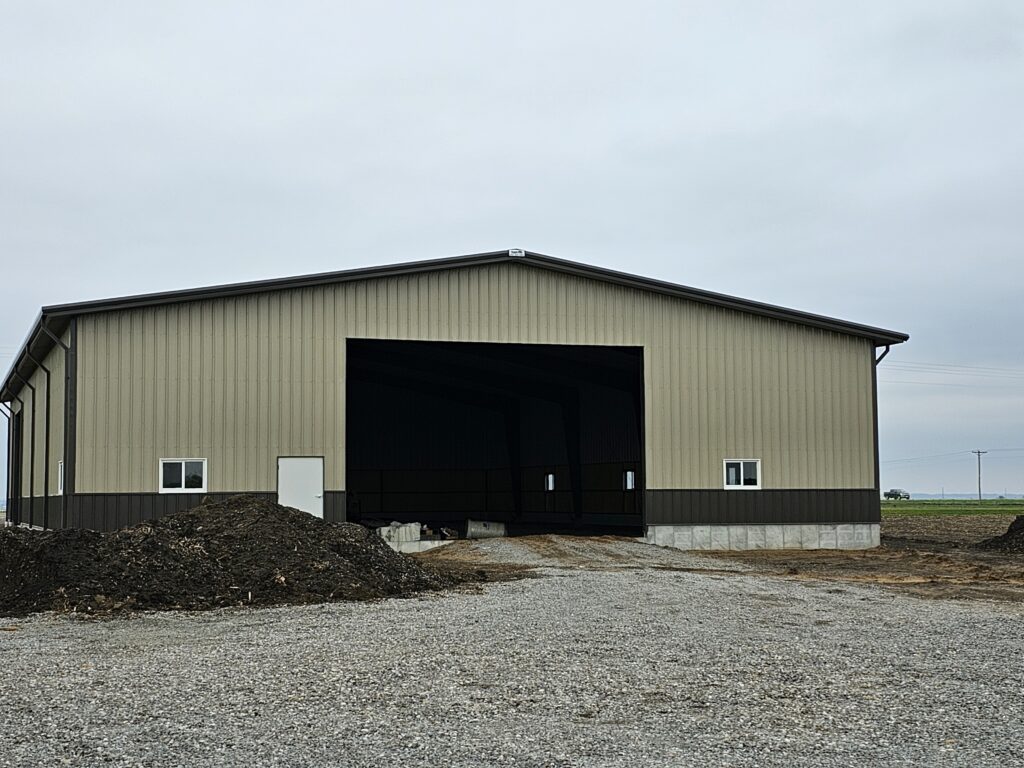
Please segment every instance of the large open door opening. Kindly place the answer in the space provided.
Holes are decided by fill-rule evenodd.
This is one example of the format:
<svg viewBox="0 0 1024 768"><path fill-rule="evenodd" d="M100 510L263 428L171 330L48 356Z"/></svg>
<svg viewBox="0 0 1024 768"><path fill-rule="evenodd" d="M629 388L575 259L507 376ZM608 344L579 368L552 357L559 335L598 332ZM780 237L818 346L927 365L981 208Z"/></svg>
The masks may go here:
<svg viewBox="0 0 1024 768"><path fill-rule="evenodd" d="M642 525L643 453L643 348L623 347L361 340L347 341L346 465L348 520L367 523L418 522L463 530L467 519L505 522L510 534L552 532L641 534Z"/></svg>

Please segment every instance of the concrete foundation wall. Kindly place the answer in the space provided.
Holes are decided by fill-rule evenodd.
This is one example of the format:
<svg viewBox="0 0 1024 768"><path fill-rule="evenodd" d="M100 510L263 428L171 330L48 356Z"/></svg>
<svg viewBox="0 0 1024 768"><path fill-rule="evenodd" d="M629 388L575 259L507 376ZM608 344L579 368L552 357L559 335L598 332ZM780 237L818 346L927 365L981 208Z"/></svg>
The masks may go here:
<svg viewBox="0 0 1024 768"><path fill-rule="evenodd" d="M805 549L866 549L880 546L880 526L876 523L820 524L781 525L653 525L647 527L644 541L653 545L689 550Z"/></svg>

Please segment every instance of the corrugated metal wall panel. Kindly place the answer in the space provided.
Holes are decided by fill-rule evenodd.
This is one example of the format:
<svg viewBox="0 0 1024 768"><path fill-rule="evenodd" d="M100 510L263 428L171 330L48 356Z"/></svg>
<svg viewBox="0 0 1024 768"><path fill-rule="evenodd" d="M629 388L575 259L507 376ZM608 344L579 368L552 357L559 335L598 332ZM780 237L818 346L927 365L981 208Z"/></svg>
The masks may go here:
<svg viewBox="0 0 1024 768"><path fill-rule="evenodd" d="M650 490L645 493L647 525L693 525L766 524L851 523L878 522L880 513L877 493L872 489L796 489L792 490L770 490L757 492L713 490Z"/></svg>
<svg viewBox="0 0 1024 768"><path fill-rule="evenodd" d="M761 458L765 488L869 488L874 484L871 396L872 345L865 340L521 265L499 264L84 316L80 322L80 410L78 490L82 492L154 492L159 457L198 456L208 458L210 490L275 490L277 455L324 455L327 489L344 490L345 338L363 338L538 343L645 346L647 488L721 488L723 458Z"/></svg>

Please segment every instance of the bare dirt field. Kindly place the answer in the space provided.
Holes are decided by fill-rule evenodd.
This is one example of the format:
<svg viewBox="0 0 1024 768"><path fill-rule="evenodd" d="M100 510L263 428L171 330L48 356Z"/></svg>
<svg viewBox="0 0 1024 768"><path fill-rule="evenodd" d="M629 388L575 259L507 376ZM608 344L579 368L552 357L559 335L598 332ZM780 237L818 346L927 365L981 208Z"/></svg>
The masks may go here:
<svg viewBox="0 0 1024 768"><path fill-rule="evenodd" d="M1021 553L981 549L976 546L980 541L1005 533L1014 515L991 515L895 516L883 518L881 548L861 551L797 550L715 553L723 560L742 563L762 573L791 578L874 584L911 593L921 597L1024 601L1024 557Z"/></svg>

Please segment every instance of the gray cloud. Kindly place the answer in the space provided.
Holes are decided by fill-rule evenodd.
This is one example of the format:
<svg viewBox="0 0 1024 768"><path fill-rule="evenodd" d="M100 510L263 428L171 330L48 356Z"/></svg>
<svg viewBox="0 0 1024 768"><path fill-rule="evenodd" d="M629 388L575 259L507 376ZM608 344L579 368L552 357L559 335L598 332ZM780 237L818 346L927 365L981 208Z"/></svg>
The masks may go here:
<svg viewBox="0 0 1024 768"><path fill-rule="evenodd" d="M914 338L888 359L1024 368L1021 309L1024 182L1024 6L1007 2L805 3L765 6L747 3L513 3L299 3L288 7L247 3L2 4L0 83L0 253L3 257L0 366L6 366L41 304L464 253L516 246L906 331ZM915 457L979 447L1024 447L1024 398L1013 380L938 376L911 378L881 367L882 458ZM974 475L954 462L884 466L883 482L921 489L970 490ZM992 460L991 486L1024 492L1024 452Z"/></svg>

